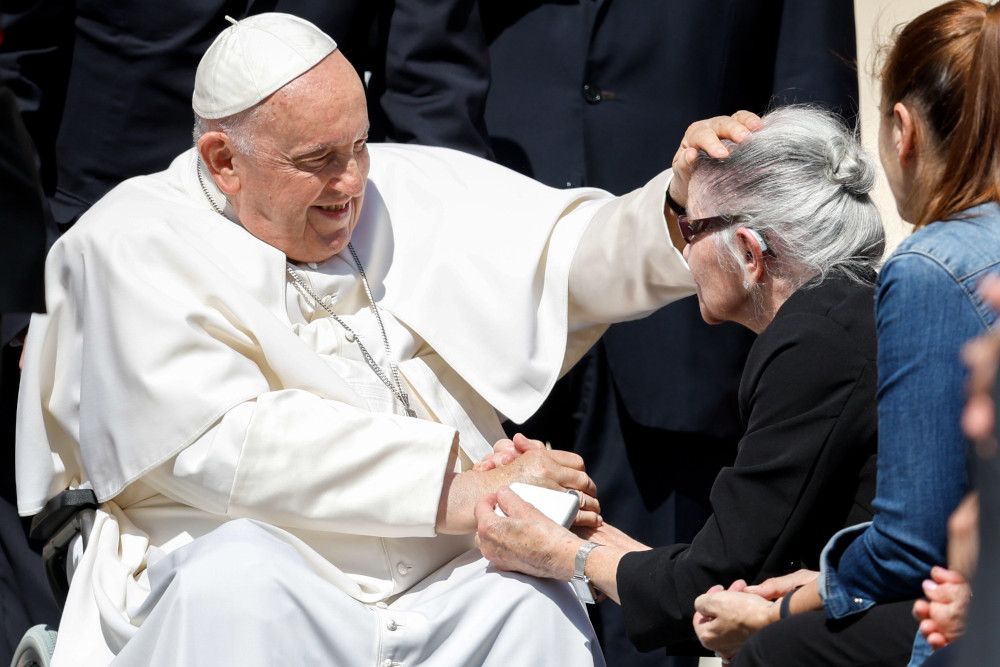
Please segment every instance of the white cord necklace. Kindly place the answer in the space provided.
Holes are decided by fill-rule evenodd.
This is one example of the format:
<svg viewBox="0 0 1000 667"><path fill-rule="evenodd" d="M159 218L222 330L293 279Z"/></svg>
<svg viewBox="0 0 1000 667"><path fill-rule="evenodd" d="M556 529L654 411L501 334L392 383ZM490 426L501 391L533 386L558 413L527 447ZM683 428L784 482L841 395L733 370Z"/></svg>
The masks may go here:
<svg viewBox="0 0 1000 667"><path fill-rule="evenodd" d="M349 243L348 247L358 270L371 310L375 317L381 333L386 356L392 375L392 382L363 344L358 336L311 288L290 265L286 266L287 274L296 286L329 314L329 316L345 329L347 342L356 343L369 367L401 403L408 417L417 417L416 413L410 406L409 396L403 387L396 364L392 360L388 337L362 265L353 245ZM201 171L201 162L199 159L197 167L197 178L208 201L217 214L224 215L222 211L212 198L205 184Z"/></svg>

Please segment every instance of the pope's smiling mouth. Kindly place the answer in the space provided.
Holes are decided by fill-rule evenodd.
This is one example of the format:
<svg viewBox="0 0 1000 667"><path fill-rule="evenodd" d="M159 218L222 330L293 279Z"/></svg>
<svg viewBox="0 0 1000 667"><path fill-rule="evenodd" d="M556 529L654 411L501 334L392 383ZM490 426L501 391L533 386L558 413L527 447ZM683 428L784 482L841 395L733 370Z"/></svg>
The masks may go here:
<svg viewBox="0 0 1000 667"><path fill-rule="evenodd" d="M318 206L319 209L327 211L341 211L348 207L348 202L343 204L331 205L322 206Z"/></svg>

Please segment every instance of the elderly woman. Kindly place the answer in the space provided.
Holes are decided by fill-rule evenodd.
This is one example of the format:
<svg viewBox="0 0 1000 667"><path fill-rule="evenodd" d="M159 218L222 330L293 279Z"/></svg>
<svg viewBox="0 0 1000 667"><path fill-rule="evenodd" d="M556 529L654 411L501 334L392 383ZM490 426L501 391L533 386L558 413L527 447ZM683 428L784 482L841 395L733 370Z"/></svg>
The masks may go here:
<svg viewBox="0 0 1000 667"><path fill-rule="evenodd" d="M728 656L740 648L747 636L760 629L737 655L736 665L807 665L907 664L906 658L863 663L850 657L859 646L882 646L889 636L881 617L900 607L908 615L912 600L945 582L928 581L934 564L946 562L947 520L969 487L966 459L967 442L960 429L966 373L959 359L962 344L996 326L997 315L976 292L981 279L1000 268L1000 96L1000 4L958 0L937 5L898 30L881 69L880 156L901 217L917 227L887 260L878 280L876 315L879 350L879 444L877 513L871 524L844 531L829 542L818 572L800 572L750 590L760 596L728 591L713 592L699 601L699 634L705 644ZM918 638L910 665L921 665L929 651L925 640Z"/></svg>
<svg viewBox="0 0 1000 667"><path fill-rule="evenodd" d="M872 283L885 243L880 217L868 194L875 181L875 165L837 119L817 109L789 106L764 116L763 126L740 144L727 143L729 159L702 156L690 163L690 139L709 122L693 125L677 155L670 193L677 208L688 207L678 222L688 244L684 252L696 282L702 316L709 322L736 321L759 333L748 359L738 394L745 430L734 466L721 471L711 492L713 515L692 542L650 549L609 526L576 534L550 521L506 488L483 499L477 506L479 548L497 567L570 581L579 562L594 587L621 603L630 639L643 651L693 639L694 598L714 584L741 578L755 582L806 564L818 564L821 547L836 530L870 518L874 490L876 353ZM531 446L525 439L515 439L515 454ZM492 510L497 501L509 518L499 518Z"/></svg>

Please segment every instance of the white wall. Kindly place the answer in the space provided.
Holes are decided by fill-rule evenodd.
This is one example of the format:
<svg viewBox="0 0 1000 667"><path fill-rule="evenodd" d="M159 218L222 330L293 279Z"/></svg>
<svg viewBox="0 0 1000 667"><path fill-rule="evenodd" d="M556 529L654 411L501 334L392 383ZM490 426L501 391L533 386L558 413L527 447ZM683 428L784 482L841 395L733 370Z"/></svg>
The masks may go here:
<svg viewBox="0 0 1000 667"><path fill-rule="evenodd" d="M940 0L854 0L858 49L861 131L863 145L874 157L878 157L877 140L879 116L878 106L879 94L878 81L873 77L877 47L890 43L891 34L894 27L911 19L934 6L944 3ZM882 172L874 195L885 222L889 251L911 231L910 225L901 221L896 210L895 203Z"/></svg>

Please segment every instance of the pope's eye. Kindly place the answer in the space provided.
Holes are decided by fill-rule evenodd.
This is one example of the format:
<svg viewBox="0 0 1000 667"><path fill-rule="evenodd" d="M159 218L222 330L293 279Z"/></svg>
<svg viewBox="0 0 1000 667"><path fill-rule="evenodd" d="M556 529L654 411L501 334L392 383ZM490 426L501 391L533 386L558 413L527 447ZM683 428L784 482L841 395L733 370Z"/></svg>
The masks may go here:
<svg viewBox="0 0 1000 667"><path fill-rule="evenodd" d="M325 155L320 157L310 158L299 162L299 168L310 171L315 171L323 169L329 163L329 155Z"/></svg>

